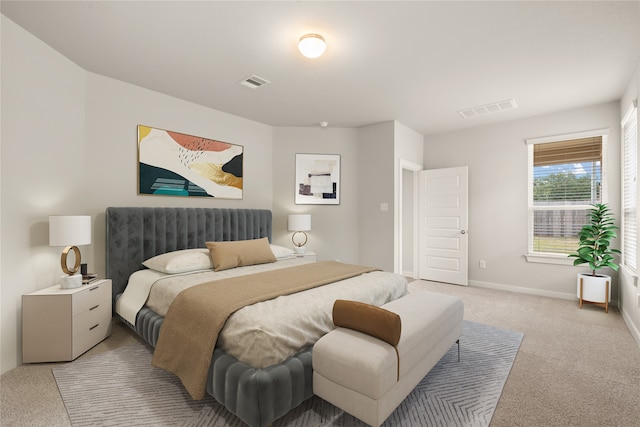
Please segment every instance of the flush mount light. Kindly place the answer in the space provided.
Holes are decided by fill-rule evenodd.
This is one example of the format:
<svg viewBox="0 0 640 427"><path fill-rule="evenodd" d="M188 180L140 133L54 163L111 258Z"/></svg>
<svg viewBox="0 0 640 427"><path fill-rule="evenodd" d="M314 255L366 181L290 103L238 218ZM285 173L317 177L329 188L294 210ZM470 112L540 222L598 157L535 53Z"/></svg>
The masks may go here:
<svg viewBox="0 0 640 427"><path fill-rule="evenodd" d="M321 35L317 34L309 33L311 34L306 34L301 37L299 42L298 47L300 51L305 57L310 58L316 58L322 55L326 48L326 44L324 39Z"/></svg>

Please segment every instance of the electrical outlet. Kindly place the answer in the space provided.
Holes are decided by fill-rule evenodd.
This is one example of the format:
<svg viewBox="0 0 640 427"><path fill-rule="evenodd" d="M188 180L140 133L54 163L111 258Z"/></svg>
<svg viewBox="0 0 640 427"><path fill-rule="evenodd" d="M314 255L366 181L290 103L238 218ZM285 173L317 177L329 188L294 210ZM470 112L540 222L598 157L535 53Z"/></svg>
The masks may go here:
<svg viewBox="0 0 640 427"><path fill-rule="evenodd" d="M486 261L484 260L480 260L479 263L479 268L484 269L486 269Z"/></svg>

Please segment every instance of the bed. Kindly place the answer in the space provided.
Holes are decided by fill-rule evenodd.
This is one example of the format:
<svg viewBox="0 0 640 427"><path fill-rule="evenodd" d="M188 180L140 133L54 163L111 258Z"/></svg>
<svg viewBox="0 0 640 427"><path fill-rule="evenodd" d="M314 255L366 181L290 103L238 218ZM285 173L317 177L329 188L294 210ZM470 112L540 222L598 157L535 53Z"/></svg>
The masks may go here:
<svg viewBox="0 0 640 427"><path fill-rule="evenodd" d="M123 296L131 277L145 273L144 261L162 254L207 247L206 242L229 242L267 239L271 243L272 231L272 214L270 210L253 209L180 208L108 207L106 211L106 274L113 282L114 310L122 306ZM228 348L215 345L206 377L206 392L248 425L254 427L268 425L313 395L310 344L291 354L291 348L285 360L263 366L252 360L248 362ZM166 313L152 304L151 299L139 309L134 309L134 315L113 312L148 343L157 348L161 329ZM401 276L382 272L372 272L350 279L360 287L364 280L372 280L369 275L377 281L393 283L383 286L391 288L374 303L380 304L406 294L406 282ZM297 269L300 258L284 257L265 269ZM280 301L273 301L259 303L237 311L239 318L248 318L243 314L259 306L280 303L282 307L296 305ZM298 293L291 297L301 298L309 292L324 292L339 285L343 281ZM263 266L249 266L231 270L231 275L245 268L262 270ZM249 341L239 335L233 335L225 341ZM223 331L216 342L222 343L226 340ZM267 311L279 312L278 306L271 306ZM195 272L193 276L210 274L205 272ZM315 303L297 302L312 307Z"/></svg>

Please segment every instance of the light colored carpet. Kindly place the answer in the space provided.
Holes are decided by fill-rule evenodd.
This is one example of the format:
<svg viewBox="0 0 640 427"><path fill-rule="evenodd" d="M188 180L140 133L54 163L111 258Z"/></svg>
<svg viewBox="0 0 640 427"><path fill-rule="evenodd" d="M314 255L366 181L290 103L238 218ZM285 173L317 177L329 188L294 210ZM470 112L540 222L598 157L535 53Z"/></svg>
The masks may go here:
<svg viewBox="0 0 640 427"><path fill-rule="evenodd" d="M489 427L528 427L533 426L556 427L599 427L603 426L637 427L640 416L640 351L618 309L614 307L606 314L602 308L590 305L580 309L577 300L565 300L485 288L457 286L436 282L414 281L409 284L410 290L424 290L457 296L464 300L466 320L525 333ZM70 421L51 369L67 363L24 364L0 376L0 426L71 427ZM81 360L141 341L130 328L114 320L112 336L77 359Z"/></svg>
<svg viewBox="0 0 640 427"><path fill-rule="evenodd" d="M210 397L198 402L191 400L176 377L150 365L151 347L138 343L54 368L53 373L73 426L145 426L244 426L242 422L225 410ZM522 339L523 334L465 320L463 335L460 340L460 362L458 362L458 348L455 344L385 423L384 426L488 426L496 407ZM273 426L365 426L361 422L328 403L314 397L275 422Z"/></svg>

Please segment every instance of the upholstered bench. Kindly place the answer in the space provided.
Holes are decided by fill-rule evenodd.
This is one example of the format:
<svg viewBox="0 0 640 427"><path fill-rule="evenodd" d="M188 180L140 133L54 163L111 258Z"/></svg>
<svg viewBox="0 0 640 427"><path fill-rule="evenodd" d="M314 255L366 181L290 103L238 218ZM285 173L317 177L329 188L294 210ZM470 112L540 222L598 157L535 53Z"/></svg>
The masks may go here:
<svg viewBox="0 0 640 427"><path fill-rule="evenodd" d="M392 346L393 338L384 337L380 339L370 334L343 327L338 327L321 338L313 347L312 356L314 393L318 396L368 424L377 427L388 417L459 338L462 332L464 306L462 300L456 297L424 291L414 291L399 299L383 305L381 310L397 314L400 318L401 328L397 345ZM357 314L364 324L380 323L379 318L363 319L366 315ZM336 309L334 305L334 321L336 325ZM374 318L381 313L373 313Z"/></svg>

